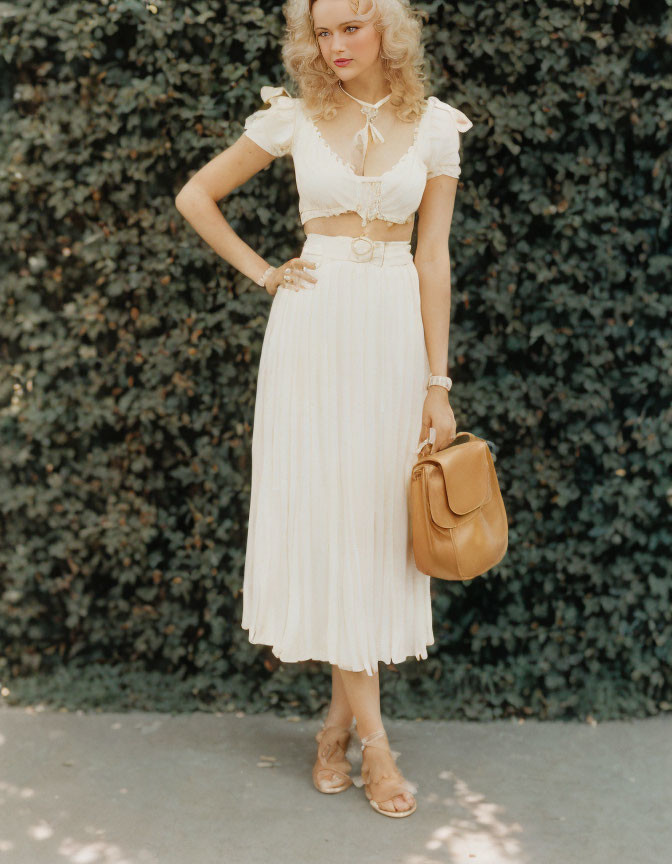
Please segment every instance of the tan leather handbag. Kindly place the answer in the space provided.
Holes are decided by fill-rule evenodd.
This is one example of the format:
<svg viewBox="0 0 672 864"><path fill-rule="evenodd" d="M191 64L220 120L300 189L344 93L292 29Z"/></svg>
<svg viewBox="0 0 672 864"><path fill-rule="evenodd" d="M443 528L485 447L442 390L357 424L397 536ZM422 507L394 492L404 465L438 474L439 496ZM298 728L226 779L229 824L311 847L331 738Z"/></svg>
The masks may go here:
<svg viewBox="0 0 672 864"><path fill-rule="evenodd" d="M486 572L503 558L508 546L508 526L506 513L488 441L468 432L460 432L447 447L432 454L419 457L412 469L410 489L413 551L417 568L425 574L447 580L469 580ZM429 439L418 447L418 453Z"/></svg>

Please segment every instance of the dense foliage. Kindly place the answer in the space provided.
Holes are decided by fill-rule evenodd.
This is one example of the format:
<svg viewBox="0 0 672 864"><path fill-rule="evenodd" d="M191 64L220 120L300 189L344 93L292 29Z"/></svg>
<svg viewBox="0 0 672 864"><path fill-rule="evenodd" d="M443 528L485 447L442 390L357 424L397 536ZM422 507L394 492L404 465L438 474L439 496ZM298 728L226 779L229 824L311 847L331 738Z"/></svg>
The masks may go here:
<svg viewBox="0 0 672 864"><path fill-rule="evenodd" d="M174 196L190 175L241 135L243 118L260 106L260 86L288 82L278 58L284 20L279 3L37 0L0 4L0 139L5 162L0 182L4 253L0 262L0 453L1 459L0 674L10 699L48 697L59 703L318 711L328 696L329 666L319 663L279 664L269 648L250 645L240 622L256 372L270 297L206 246L175 209ZM451 235L453 278L450 361L457 426L491 439L500 447L496 464L510 521L509 552L499 566L468 584L433 583L435 641L427 661L381 671L383 710L395 715L487 719L512 715L549 718L648 714L672 707L671 525L672 479L671 199L672 195L672 8L669 2L467 0L423 3L430 91L466 112L475 126L463 139L463 166ZM279 159L220 204L234 230L271 263L296 255L302 241L291 159Z"/></svg>

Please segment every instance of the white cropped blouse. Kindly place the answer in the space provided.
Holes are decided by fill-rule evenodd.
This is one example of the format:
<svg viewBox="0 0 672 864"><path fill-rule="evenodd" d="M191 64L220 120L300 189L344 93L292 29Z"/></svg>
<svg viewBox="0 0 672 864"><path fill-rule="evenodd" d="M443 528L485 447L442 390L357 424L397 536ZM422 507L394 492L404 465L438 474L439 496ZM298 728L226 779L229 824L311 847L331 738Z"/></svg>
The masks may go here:
<svg viewBox="0 0 672 864"><path fill-rule="evenodd" d="M360 175L332 149L306 111L303 99L291 97L284 87L261 87L261 99L271 107L257 110L244 120L244 134L273 156L292 155L299 198L299 212L302 225L312 218L355 212L361 217L363 226L377 218L393 225L411 222L421 202L427 180L442 174L456 178L460 176L459 133L468 131L473 124L461 111L433 96L427 99L425 110L416 125L413 142L406 152L391 169L378 176Z"/></svg>

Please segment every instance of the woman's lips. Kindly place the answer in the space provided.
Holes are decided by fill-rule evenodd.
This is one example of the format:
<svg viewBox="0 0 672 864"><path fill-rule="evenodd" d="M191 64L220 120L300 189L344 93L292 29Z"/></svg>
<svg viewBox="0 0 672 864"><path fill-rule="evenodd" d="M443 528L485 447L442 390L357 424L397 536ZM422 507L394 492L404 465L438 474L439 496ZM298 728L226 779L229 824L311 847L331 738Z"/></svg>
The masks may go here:
<svg viewBox="0 0 672 864"><path fill-rule="evenodd" d="M345 60L336 60L334 61L335 65L341 66L345 66L349 63L351 62L351 58L349 59Z"/></svg>

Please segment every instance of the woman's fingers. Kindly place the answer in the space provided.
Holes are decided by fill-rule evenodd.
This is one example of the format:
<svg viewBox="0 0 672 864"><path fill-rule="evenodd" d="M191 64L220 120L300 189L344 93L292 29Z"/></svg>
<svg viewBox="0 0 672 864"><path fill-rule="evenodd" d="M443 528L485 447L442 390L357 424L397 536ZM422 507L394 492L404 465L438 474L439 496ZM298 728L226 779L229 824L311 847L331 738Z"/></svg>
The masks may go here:
<svg viewBox="0 0 672 864"><path fill-rule="evenodd" d="M450 445L456 436L454 430L449 428L443 430L440 436L437 431L437 438L433 445L431 452L432 454L444 449Z"/></svg>
<svg viewBox="0 0 672 864"><path fill-rule="evenodd" d="M306 268L316 268L316 263L299 258L297 259L292 259L284 269L289 271L290 280L285 280L285 284L297 291L302 287L301 280L305 280L313 283L317 282L317 278L306 272Z"/></svg>
<svg viewBox="0 0 672 864"><path fill-rule="evenodd" d="M302 259L296 259L294 266L295 271L298 273L298 278L314 283L317 282L317 278L306 271L306 268L310 268L314 269L316 267L316 263Z"/></svg>
<svg viewBox="0 0 672 864"><path fill-rule="evenodd" d="M304 268L308 267L314 269L315 269L317 265L316 262L310 261L305 260L307 259L298 259L298 263ZM304 273L304 278L308 280L308 281L317 282L317 278L310 274Z"/></svg>
<svg viewBox="0 0 672 864"><path fill-rule="evenodd" d="M420 436L418 440L417 446L419 447L422 442L429 438L429 431L430 427L429 424L423 423L421 427L421 431ZM420 450L421 455L426 455L432 451L427 451L427 447L431 446L430 445L430 441L426 441L421 451Z"/></svg>
<svg viewBox="0 0 672 864"><path fill-rule="evenodd" d="M436 427L429 424L423 424L421 428L421 433L418 442L418 447L423 441L427 440L421 451L421 455L431 455L446 448L456 437L454 425L443 427Z"/></svg>

